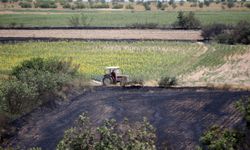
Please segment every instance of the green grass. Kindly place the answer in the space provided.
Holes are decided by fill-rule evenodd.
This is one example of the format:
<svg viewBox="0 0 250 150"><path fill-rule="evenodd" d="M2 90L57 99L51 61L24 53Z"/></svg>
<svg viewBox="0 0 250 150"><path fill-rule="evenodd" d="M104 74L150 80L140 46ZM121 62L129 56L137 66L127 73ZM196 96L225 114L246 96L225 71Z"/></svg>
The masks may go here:
<svg viewBox="0 0 250 150"><path fill-rule="evenodd" d="M169 25L175 22L177 16L177 12L164 12L160 11L156 12L140 12L118 11L83 11L84 14L93 19L90 25L93 26L107 26L122 27L136 23L156 23L162 26ZM0 14L0 26L8 26L13 23L16 23L17 25L32 26L69 26L68 19L70 17L73 15L78 15L79 12L72 13L72 12L68 14L66 10L65 13L59 14L54 13L50 14ZM235 24L241 20L250 20L250 12L246 11L213 11L208 11L206 12L196 12L196 16L201 20L202 24L221 23L230 24Z"/></svg>
<svg viewBox="0 0 250 150"><path fill-rule="evenodd" d="M245 45L232 45L234 46L217 44L208 45L208 50L205 54L199 53L204 50L204 46L196 43L182 42L145 41L141 42L62 42L29 42L13 44L4 44L0 45L0 74L5 75L11 72L11 68L17 65L22 61L35 57L44 57L42 58L58 57L64 59L72 58L74 63L81 64L80 71L89 77L100 78L104 71L104 66L120 66L123 70L124 73L136 78L140 77L146 80L151 79L158 79L163 76L169 75L176 76L192 71L198 67L211 67L225 63L227 57L235 54L244 53L249 50L249 46Z"/></svg>

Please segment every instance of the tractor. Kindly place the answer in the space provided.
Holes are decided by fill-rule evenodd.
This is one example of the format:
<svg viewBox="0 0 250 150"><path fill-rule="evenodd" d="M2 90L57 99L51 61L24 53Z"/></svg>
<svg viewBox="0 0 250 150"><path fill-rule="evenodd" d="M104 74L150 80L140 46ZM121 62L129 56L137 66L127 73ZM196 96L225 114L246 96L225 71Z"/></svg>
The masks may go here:
<svg viewBox="0 0 250 150"><path fill-rule="evenodd" d="M128 82L129 76L127 75L122 75L121 69L118 67L106 67L105 69L105 73L103 77L103 80L102 81L104 86L117 85L115 84L120 83L121 86L125 86Z"/></svg>

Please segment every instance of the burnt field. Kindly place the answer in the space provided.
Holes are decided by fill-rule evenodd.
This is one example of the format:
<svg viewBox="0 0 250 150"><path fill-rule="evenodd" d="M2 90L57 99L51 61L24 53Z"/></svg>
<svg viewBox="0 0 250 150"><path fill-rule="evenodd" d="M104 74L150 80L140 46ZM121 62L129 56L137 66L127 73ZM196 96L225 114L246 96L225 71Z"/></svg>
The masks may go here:
<svg viewBox="0 0 250 150"><path fill-rule="evenodd" d="M70 101L54 104L44 107L39 108L27 115L15 121L13 124L19 128L18 133L7 141L8 145L16 146L18 145L22 148L34 147L35 146L50 150L55 149L56 145L63 135L64 131L72 126L81 113L87 112L94 124L99 124L105 119L113 118L120 122L126 117L132 122L140 120L145 116L157 130L158 144L158 149L164 149L166 144L169 149L195 149L195 146L199 144L199 136L210 126L216 124L226 127L234 127L241 122L240 113L235 109L234 104L240 97L250 96L250 92L238 91L227 91L210 89L196 88L165 89L152 87L138 88L129 88L111 87L107 88L101 87L96 87L91 91L85 92L76 98Z"/></svg>

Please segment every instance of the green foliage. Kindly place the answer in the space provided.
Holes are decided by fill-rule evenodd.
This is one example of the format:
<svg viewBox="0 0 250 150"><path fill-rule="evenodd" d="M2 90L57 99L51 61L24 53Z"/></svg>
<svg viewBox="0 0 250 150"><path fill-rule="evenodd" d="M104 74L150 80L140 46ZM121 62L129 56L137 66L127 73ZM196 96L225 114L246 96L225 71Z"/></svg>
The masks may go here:
<svg viewBox="0 0 250 150"><path fill-rule="evenodd" d="M35 8L39 8L37 7L42 8L57 8L57 6L54 1L37 1L37 2L33 4L35 4Z"/></svg>
<svg viewBox="0 0 250 150"><path fill-rule="evenodd" d="M175 27L186 29L192 29L199 28L201 25L200 21L196 18L194 13L193 12L189 12L188 15L183 15L185 14L181 11L178 12L177 21L172 25Z"/></svg>
<svg viewBox="0 0 250 150"><path fill-rule="evenodd" d="M100 8L109 8L109 4L107 3L96 3L98 4L94 4L89 7L97 9Z"/></svg>
<svg viewBox="0 0 250 150"><path fill-rule="evenodd" d="M136 149L145 150L155 150L156 148L155 143L156 139L155 130L151 124L145 119L141 122L134 124L129 124L126 118L121 124L117 124L115 120L111 119L112 120L106 120L101 126L96 128L91 125L90 120L85 114L82 115L80 115L79 119L76 124L75 127L68 129L65 133L64 137L57 146L57 150L74 149L100 149L98 150L107 149L123 149L138 150Z"/></svg>
<svg viewBox="0 0 250 150"><path fill-rule="evenodd" d="M213 150L233 150L238 148L236 148L238 141L239 143L240 136L236 131L232 131L227 129L222 129L218 126L212 126L209 130L204 133L200 139L201 142L204 149Z"/></svg>
<svg viewBox="0 0 250 150"><path fill-rule="evenodd" d="M122 9L123 8L123 4L114 4L112 7L112 9Z"/></svg>
<svg viewBox="0 0 250 150"><path fill-rule="evenodd" d="M243 118L246 122L246 125L249 130L250 128L250 97L247 97L249 98L239 100L236 104L236 108L243 114Z"/></svg>
<svg viewBox="0 0 250 150"><path fill-rule="evenodd" d="M203 2L199 2L199 8L203 8L204 4Z"/></svg>
<svg viewBox="0 0 250 150"><path fill-rule="evenodd" d="M78 66L74 66L71 61L61 61L56 59L46 60L39 58L35 58L33 59L24 61L20 65L13 68L12 75L16 78L5 81L1 86L0 91L0 97L1 109L12 114L17 114L17 115L29 112L34 108L48 101L48 100L43 98L43 96L48 95L56 95L58 91L60 91L62 87L72 80L76 75L78 70Z"/></svg>
<svg viewBox="0 0 250 150"><path fill-rule="evenodd" d="M124 7L127 9L134 9L133 5L129 4Z"/></svg>
<svg viewBox="0 0 250 150"><path fill-rule="evenodd" d="M241 21L234 27L230 30L226 31L228 32L222 32L225 30L220 29L220 32L214 33L214 36L213 34L215 40L220 43L233 44L237 43L248 44L250 43L250 23L245 21ZM203 35L208 35L204 33L210 30L204 30L203 33Z"/></svg>
<svg viewBox="0 0 250 150"><path fill-rule="evenodd" d="M206 39L209 40L209 39L213 39L218 35L224 33L224 31L228 29L228 26L224 24L210 24L212 25L203 26L202 30L202 34L201 34L205 40Z"/></svg>
<svg viewBox="0 0 250 150"><path fill-rule="evenodd" d="M63 8L71 8L71 5L68 3L64 3Z"/></svg>
<svg viewBox="0 0 250 150"><path fill-rule="evenodd" d="M234 7L235 5L233 1L229 1L227 4L227 7L230 8Z"/></svg>
<svg viewBox="0 0 250 150"><path fill-rule="evenodd" d="M245 5L244 6L250 9L250 3L245 3Z"/></svg>
<svg viewBox="0 0 250 150"><path fill-rule="evenodd" d="M20 6L23 8L32 8L32 7L31 3L27 2L20 2L19 5Z"/></svg>
<svg viewBox="0 0 250 150"><path fill-rule="evenodd" d="M145 10L149 11L150 9L151 11L150 3L148 2L144 2L143 5Z"/></svg>
<svg viewBox="0 0 250 150"><path fill-rule="evenodd" d="M162 77L159 82L159 84L158 82L159 86L164 88L173 86L177 84L177 79L175 77L171 77L167 76L166 77Z"/></svg>
<svg viewBox="0 0 250 150"><path fill-rule="evenodd" d="M3 83L0 88L1 93L0 98L0 105L5 107L1 109L5 110L3 111L13 114L22 114L22 113L30 111L35 105L39 105L38 96L38 92L35 86L30 85L27 83L16 80L11 80Z"/></svg>
<svg viewBox="0 0 250 150"><path fill-rule="evenodd" d="M209 7L210 3L208 0L205 0L204 2L205 6Z"/></svg>
<svg viewBox="0 0 250 150"><path fill-rule="evenodd" d="M68 21L69 21L69 26L77 27L82 26L89 26L90 22L91 24L92 18L89 18L86 14L85 16L82 12L80 15L74 15L70 17Z"/></svg>
<svg viewBox="0 0 250 150"><path fill-rule="evenodd" d="M81 2L77 2L76 4L76 8L79 9L83 9L87 7L85 4Z"/></svg>

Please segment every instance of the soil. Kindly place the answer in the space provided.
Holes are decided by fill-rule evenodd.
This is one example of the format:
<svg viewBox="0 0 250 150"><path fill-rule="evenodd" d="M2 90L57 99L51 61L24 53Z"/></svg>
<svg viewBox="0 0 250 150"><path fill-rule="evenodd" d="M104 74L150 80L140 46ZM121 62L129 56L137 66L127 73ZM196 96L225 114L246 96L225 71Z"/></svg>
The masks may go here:
<svg viewBox="0 0 250 150"><path fill-rule="evenodd" d="M86 92L76 98L69 101L58 103L52 107L42 107L19 119L12 123L19 128L18 133L7 141L7 145L18 146L25 149L36 146L41 147L46 150L50 150L55 149L57 142L63 137L64 131L72 126L80 114L87 112L94 125L98 125L105 119L113 118L120 122L126 117L132 122L139 121L145 116L157 130L158 144L158 149L165 149L164 142L169 149L179 150L190 149L194 149L199 143L199 138L204 131L210 126L216 124L226 127L234 127L237 125L242 124L241 115L234 107L234 103L241 97L250 96L250 92L238 91L228 91L199 88L189 88L167 89L152 87L142 87L144 88L130 87L125 88L119 87L94 87L92 91Z"/></svg>
<svg viewBox="0 0 250 150"><path fill-rule="evenodd" d="M107 30L99 29L92 29L90 30L86 29L84 30L0 30L0 37L1 39L6 38L34 38L32 39L41 38L47 38L54 39L52 38L65 39L90 39L99 40L97 39L104 40L184 40L193 41L204 40L201 36L201 31L199 30L169 30L149 29L145 30L135 29L122 29L124 30L112 29Z"/></svg>

